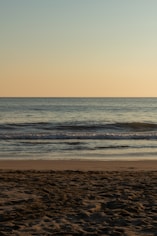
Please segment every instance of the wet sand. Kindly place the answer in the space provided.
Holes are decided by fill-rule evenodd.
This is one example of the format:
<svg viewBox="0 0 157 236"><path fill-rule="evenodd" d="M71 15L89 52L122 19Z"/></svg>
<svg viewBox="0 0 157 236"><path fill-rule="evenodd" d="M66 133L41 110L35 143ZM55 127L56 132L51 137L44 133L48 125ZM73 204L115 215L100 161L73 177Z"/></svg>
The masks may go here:
<svg viewBox="0 0 157 236"><path fill-rule="evenodd" d="M134 170L157 170L157 161L152 161L154 160L148 161L149 160L141 161L100 161L86 160L82 161L78 160L17 160L11 160L5 161L7 160L1 160L0 163L0 169L7 170L31 170L29 169L36 170L60 170L58 171L66 170L70 170L91 171L113 171Z"/></svg>
<svg viewBox="0 0 157 236"><path fill-rule="evenodd" d="M157 161L131 162L111 162L101 163L103 162L77 161L28 161L24 162L20 161L0 161L0 235L57 235L110 235L114 236L125 235L132 236L141 235L157 235Z"/></svg>

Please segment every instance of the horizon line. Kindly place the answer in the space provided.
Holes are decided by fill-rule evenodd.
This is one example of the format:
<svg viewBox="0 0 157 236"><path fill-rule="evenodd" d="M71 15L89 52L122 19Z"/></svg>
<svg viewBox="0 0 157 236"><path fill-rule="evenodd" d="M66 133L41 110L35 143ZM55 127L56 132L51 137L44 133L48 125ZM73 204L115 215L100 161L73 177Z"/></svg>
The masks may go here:
<svg viewBox="0 0 157 236"><path fill-rule="evenodd" d="M80 98L157 98L157 96L0 96L0 100L2 98L77 98L75 99Z"/></svg>

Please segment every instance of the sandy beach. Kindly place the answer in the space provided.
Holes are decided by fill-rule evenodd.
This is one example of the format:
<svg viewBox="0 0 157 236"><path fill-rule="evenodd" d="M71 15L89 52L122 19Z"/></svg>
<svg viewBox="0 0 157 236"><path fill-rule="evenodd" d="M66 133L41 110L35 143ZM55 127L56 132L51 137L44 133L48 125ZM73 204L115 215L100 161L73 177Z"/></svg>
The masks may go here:
<svg viewBox="0 0 157 236"><path fill-rule="evenodd" d="M0 161L0 231L0 235L70 235L130 235L157 235L157 161L113 162L81 161Z"/></svg>

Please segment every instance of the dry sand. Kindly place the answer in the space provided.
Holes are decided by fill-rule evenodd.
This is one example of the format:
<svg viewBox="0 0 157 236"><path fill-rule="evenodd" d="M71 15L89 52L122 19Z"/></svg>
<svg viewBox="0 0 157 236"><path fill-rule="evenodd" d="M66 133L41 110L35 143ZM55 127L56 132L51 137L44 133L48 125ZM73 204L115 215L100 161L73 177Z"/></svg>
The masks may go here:
<svg viewBox="0 0 157 236"><path fill-rule="evenodd" d="M132 236L141 235L152 235L157 236L157 161L131 162L118 162L62 161L0 161L0 235L18 235L22 236L33 235L109 235L115 236L124 235Z"/></svg>

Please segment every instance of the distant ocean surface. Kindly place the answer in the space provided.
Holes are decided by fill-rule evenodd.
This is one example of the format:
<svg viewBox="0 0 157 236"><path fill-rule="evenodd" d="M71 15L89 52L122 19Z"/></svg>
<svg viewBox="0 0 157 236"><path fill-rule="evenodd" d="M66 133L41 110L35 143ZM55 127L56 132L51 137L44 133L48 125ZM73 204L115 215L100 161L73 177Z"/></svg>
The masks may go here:
<svg viewBox="0 0 157 236"><path fill-rule="evenodd" d="M132 160L157 159L157 98L0 98L0 159L46 159L50 160L57 159L62 159L67 160L72 159L83 160L87 159L100 160Z"/></svg>

